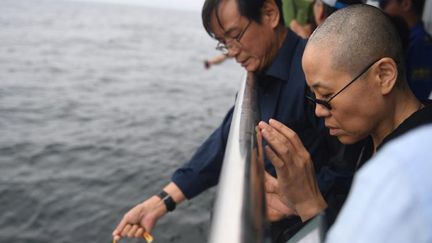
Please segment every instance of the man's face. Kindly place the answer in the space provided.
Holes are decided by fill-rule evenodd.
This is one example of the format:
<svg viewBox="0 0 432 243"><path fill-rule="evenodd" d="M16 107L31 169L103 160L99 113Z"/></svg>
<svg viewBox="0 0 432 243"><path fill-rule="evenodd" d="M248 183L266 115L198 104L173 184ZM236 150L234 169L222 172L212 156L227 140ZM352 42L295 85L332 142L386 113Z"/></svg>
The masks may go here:
<svg viewBox="0 0 432 243"><path fill-rule="evenodd" d="M331 110L317 103L315 112L318 117L324 118L326 127L329 128L330 135L337 136L340 141L345 144L352 144L368 136L376 129L375 125L380 116L382 104L380 102L376 87L373 86L373 82L369 82L371 68L330 101ZM315 94L316 99L327 100L339 91L351 81L353 77L358 75L362 70L352 74L334 69L331 64L331 50L312 45L308 45L304 53L302 63L306 79L308 85ZM365 62L365 67L369 64Z"/></svg>
<svg viewBox="0 0 432 243"><path fill-rule="evenodd" d="M392 16L401 16L402 12L403 12L402 3L401 3L397 0L380 0L379 4L381 9L386 13Z"/></svg>
<svg viewBox="0 0 432 243"><path fill-rule="evenodd" d="M231 47L229 49L228 56L234 57L246 70L252 72L261 71L271 63L279 46L275 43L276 35L270 21L266 18L262 18L262 23L258 23L240 15L235 0L222 0L217 10L220 22L219 24L214 11L212 15L211 27L216 38L221 43Z"/></svg>

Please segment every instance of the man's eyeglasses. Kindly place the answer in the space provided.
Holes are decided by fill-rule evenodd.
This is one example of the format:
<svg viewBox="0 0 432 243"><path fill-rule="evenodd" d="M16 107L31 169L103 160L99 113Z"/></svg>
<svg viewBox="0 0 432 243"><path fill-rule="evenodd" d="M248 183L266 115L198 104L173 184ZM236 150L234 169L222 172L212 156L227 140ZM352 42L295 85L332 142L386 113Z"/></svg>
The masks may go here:
<svg viewBox="0 0 432 243"><path fill-rule="evenodd" d="M318 104L324 106L326 109L331 110L332 108L330 104L330 101L333 99L344 90L357 80L373 66L379 59L376 60L370 64L365 68L346 85L337 92L332 96L329 98L325 100L321 99L316 99L314 93L312 93L312 96L310 96L306 95L306 98L313 103L314 103L314 105Z"/></svg>
<svg viewBox="0 0 432 243"><path fill-rule="evenodd" d="M249 20L249 21L245 28L240 33L237 37L233 38L226 38L226 44L222 43L223 42L218 42L217 47L216 45L216 50L220 51L225 55L227 55L229 53L229 49L235 46L238 47L241 45L240 41L243 36L250 25L251 24L251 20Z"/></svg>

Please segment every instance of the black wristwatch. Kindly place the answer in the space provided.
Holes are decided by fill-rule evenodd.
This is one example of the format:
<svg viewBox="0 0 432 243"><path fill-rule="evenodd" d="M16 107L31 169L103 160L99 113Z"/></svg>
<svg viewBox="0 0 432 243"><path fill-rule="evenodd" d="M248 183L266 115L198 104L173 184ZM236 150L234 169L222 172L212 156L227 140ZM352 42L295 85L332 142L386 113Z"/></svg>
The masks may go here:
<svg viewBox="0 0 432 243"><path fill-rule="evenodd" d="M168 193L164 191L161 191L157 196L163 201L166 207L166 208L169 212L173 211L176 207L176 203Z"/></svg>

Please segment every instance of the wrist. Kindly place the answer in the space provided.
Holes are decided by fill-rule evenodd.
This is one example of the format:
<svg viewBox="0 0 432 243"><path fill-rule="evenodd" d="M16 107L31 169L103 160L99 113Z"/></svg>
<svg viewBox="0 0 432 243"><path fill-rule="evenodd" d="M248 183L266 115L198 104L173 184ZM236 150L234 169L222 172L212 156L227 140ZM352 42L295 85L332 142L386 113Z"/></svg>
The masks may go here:
<svg viewBox="0 0 432 243"><path fill-rule="evenodd" d="M159 218L163 216L168 213L168 212L161 198L160 198L156 195L155 195L151 198L154 198L155 202L154 211L157 218Z"/></svg>
<svg viewBox="0 0 432 243"><path fill-rule="evenodd" d="M175 210L176 206L176 202L171 195L170 195L164 190L163 190L156 196L161 200L164 205L167 212L170 212Z"/></svg>
<svg viewBox="0 0 432 243"><path fill-rule="evenodd" d="M320 197L306 201L295 206L296 210L296 211L301 218L303 222L315 216L326 209L327 208L327 204L321 195Z"/></svg>

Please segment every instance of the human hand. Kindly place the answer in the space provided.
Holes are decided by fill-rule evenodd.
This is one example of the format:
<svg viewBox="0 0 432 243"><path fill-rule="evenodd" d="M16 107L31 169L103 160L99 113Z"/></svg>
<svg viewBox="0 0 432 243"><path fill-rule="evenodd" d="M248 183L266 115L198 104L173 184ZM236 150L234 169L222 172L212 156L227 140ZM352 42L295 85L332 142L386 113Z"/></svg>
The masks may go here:
<svg viewBox="0 0 432 243"><path fill-rule="evenodd" d="M326 208L327 205L319 190L316 180L314 167L310 155L303 145L300 139L296 133L278 121L271 119L268 124L264 122L259 123L262 135L269 145L264 148L267 156L275 167L277 175L277 189L281 201L288 207L293 208L304 221L314 216Z"/></svg>
<svg viewBox="0 0 432 243"><path fill-rule="evenodd" d="M296 211L294 210L292 205L288 206L282 200L279 195L279 188L278 184L277 179L270 175L269 173L265 172L265 189L267 213L267 217L270 222L274 222L293 215L297 215Z"/></svg>
<svg viewBox="0 0 432 243"><path fill-rule="evenodd" d="M165 206L160 198L156 196L153 196L142 203L137 205L131 209L125 214L120 222L112 234L115 243L123 237L136 238L143 238L144 232L150 233L155 225L158 219L165 215L167 211Z"/></svg>
<svg viewBox="0 0 432 243"><path fill-rule="evenodd" d="M264 170L265 195L266 203L266 209L267 219L271 222L278 221L288 216L296 214L294 210L286 205L282 202L278 193L278 184L276 179ZM257 144L256 157L258 158L258 162L264 167L264 161L262 141L262 135L258 126L257 125L255 129L256 133Z"/></svg>

